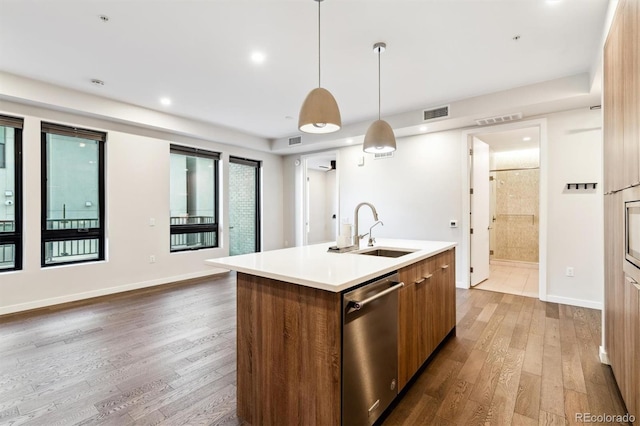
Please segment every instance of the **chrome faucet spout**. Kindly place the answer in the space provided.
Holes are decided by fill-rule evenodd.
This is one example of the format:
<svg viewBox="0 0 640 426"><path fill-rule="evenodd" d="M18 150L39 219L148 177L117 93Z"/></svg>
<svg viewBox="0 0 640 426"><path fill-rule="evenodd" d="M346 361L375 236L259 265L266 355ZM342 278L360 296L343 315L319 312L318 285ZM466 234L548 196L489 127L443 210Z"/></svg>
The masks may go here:
<svg viewBox="0 0 640 426"><path fill-rule="evenodd" d="M360 208L365 205L369 207L372 211L375 222L379 220L377 211L375 207L370 203L366 202L362 202L357 205L355 209L354 216L354 229L355 233L353 241L354 245L358 246L361 238L364 238L364 235L359 235L358 216Z"/></svg>

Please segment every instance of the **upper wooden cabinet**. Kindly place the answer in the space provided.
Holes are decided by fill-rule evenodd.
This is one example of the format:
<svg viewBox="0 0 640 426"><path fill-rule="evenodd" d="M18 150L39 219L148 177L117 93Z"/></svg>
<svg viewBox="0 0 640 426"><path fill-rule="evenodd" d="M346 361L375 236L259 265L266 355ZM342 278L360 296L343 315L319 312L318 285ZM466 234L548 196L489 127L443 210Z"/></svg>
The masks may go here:
<svg viewBox="0 0 640 426"><path fill-rule="evenodd" d="M604 136L605 192L617 191L624 188L640 184L640 34L640 0L620 0L605 46L604 58Z"/></svg>

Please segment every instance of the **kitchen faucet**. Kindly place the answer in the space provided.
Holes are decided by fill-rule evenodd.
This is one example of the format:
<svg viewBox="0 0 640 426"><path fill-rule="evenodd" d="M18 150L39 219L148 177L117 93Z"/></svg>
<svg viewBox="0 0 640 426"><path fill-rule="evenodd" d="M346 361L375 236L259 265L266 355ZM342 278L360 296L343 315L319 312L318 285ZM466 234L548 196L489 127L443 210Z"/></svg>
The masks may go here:
<svg viewBox="0 0 640 426"><path fill-rule="evenodd" d="M377 210L375 208L371 203L366 202L362 202L357 205L355 209L354 216L354 222L355 232L353 244L356 246L359 246L359 240L363 238L368 234L359 235L358 216L359 210L364 204L371 208L375 221L379 221Z"/></svg>

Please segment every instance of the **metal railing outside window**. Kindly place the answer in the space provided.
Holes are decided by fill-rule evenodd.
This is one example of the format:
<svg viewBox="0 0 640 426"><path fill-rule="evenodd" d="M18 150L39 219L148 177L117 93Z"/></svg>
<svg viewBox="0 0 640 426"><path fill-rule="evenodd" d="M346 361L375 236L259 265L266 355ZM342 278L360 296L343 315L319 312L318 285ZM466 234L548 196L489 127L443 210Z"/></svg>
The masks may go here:
<svg viewBox="0 0 640 426"><path fill-rule="evenodd" d="M0 235L0 272L22 269L23 246L22 239L22 156L22 136L23 120L19 118L0 115L0 182L2 182L2 190L0 194Z"/></svg>
<svg viewBox="0 0 640 426"><path fill-rule="evenodd" d="M213 152L194 148L175 145L170 146L170 203L171 207L170 226L170 252L218 247L218 226L219 184L218 175L220 154Z"/></svg>
<svg viewBox="0 0 640 426"><path fill-rule="evenodd" d="M105 169L104 165L106 134L101 132L64 126L43 122L41 135L42 199L42 231L41 263L42 267L64 264L101 260L105 259L105 186Z"/></svg>

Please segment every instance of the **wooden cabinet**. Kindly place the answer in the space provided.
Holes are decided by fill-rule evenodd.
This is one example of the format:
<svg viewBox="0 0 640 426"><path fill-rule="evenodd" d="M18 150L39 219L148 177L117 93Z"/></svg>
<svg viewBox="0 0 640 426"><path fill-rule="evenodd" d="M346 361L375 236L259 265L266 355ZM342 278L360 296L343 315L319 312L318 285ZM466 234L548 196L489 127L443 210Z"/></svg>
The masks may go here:
<svg viewBox="0 0 640 426"><path fill-rule="evenodd" d="M640 111L640 62L640 45L639 40L640 0L625 0L622 15L618 20L622 22L621 40L622 62L621 83L622 91L621 113L623 124L623 147L624 159L623 188L640 184L640 124L638 120Z"/></svg>
<svg viewBox="0 0 640 426"><path fill-rule="evenodd" d="M640 0L620 0L606 41L604 53L604 124L605 226L605 344L610 363L623 398L630 414L640 416L640 360L637 355L640 351L640 289L633 281L640 281L640 272L629 264L624 259L625 230L623 202L640 199Z"/></svg>
<svg viewBox="0 0 640 426"><path fill-rule="evenodd" d="M640 317L639 313L640 307L640 285L635 279L630 276L625 274L624 287L624 296L623 333L624 342L621 359L622 374L616 376L621 392L629 413L637 417L640 415L640 360L637 355L640 354Z"/></svg>
<svg viewBox="0 0 640 426"><path fill-rule="evenodd" d="M341 421L342 400L342 294L238 272L237 279L237 414L246 424L261 425L339 425ZM403 268L399 271L400 279L407 285L399 290L399 321L398 352L400 356L398 376L400 390L406 384L438 345L455 326L455 267L454 248Z"/></svg>
<svg viewBox="0 0 640 426"><path fill-rule="evenodd" d="M399 320L398 377L399 391L403 388L436 348L455 326L455 250L451 249L430 258L404 268L399 271L400 279L406 284L399 292Z"/></svg>
<svg viewBox="0 0 640 426"><path fill-rule="evenodd" d="M604 134L605 192L612 192L640 184L640 37L640 0L620 0L604 48L604 107Z"/></svg>
<svg viewBox="0 0 640 426"><path fill-rule="evenodd" d="M605 125L604 130L604 146L605 176L605 192L611 192L622 188L624 179L624 168L620 166L624 163L624 152L623 133L624 129L622 109L623 104L622 57L623 53L621 41L624 23L622 19L614 19L604 48L604 91L603 96L604 102L603 109ZM624 7L622 1L618 7Z"/></svg>

